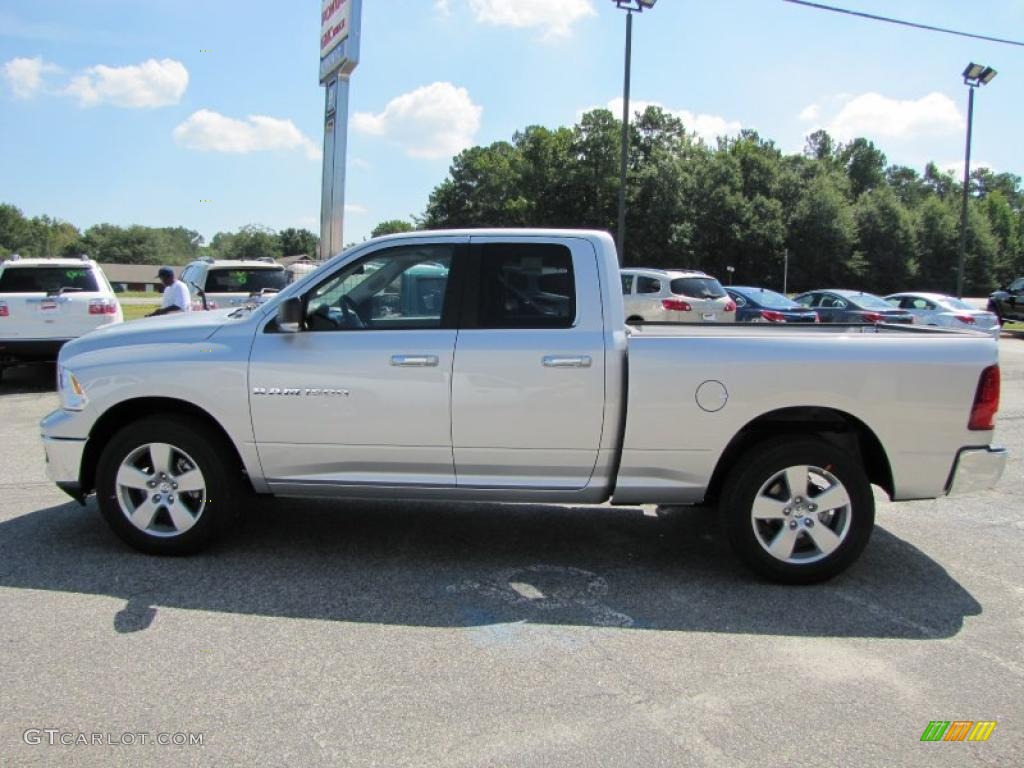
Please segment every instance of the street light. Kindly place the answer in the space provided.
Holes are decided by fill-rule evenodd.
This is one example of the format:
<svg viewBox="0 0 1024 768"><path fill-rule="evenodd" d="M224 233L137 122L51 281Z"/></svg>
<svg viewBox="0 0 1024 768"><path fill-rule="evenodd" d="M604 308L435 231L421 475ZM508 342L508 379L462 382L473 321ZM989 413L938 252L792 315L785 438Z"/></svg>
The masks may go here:
<svg viewBox="0 0 1024 768"><path fill-rule="evenodd" d="M728 279L728 284L732 286L733 280L733 273L735 272L735 268L732 266L726 266L726 270L729 276Z"/></svg>
<svg viewBox="0 0 1024 768"><path fill-rule="evenodd" d="M963 292L965 257L967 226L970 165L974 97L975 88L989 83L996 76L997 71L990 67L971 62L963 72L964 84L969 87L969 96L966 141L964 175L962 195L961 225L956 296L962 298Z"/></svg>
<svg viewBox="0 0 1024 768"><path fill-rule="evenodd" d="M628 140L631 61L632 31L632 17L634 12L641 13L654 7L656 0L612 0L618 8L627 11L625 53L622 130L621 149L620 182L618 201L618 219L617 248L620 265L624 259L626 201L626 178L628 159Z"/></svg>

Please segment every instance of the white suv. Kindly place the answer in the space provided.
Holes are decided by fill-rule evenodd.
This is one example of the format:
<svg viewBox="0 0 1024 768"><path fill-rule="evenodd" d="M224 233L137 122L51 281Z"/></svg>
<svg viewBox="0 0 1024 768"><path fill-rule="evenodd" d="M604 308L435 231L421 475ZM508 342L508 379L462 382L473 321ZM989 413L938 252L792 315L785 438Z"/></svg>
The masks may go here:
<svg viewBox="0 0 1024 768"><path fill-rule="evenodd" d="M67 342L99 327L123 321L122 310L106 277L97 263L85 257L78 259L22 259L15 254L0 263L0 376L5 367L25 362L40 361L55 361L60 347Z"/></svg>
<svg viewBox="0 0 1024 768"><path fill-rule="evenodd" d="M734 322L736 318L736 304L729 296L718 280L702 272L690 270L667 270L643 268L621 269L622 286L627 323L642 322L679 322L690 323L713 322Z"/></svg>
<svg viewBox="0 0 1024 768"><path fill-rule="evenodd" d="M233 260L217 260L205 257L188 264L182 271L179 279L187 285L192 296L193 310L225 308L252 303L261 303L288 284L288 275L284 267L271 259Z"/></svg>

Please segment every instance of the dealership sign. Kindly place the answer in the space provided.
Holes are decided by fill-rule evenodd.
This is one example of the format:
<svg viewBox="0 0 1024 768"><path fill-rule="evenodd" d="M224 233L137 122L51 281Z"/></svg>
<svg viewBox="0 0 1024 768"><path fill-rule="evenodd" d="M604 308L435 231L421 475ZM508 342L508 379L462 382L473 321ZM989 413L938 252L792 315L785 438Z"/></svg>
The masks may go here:
<svg viewBox="0 0 1024 768"><path fill-rule="evenodd" d="M351 22L351 0L322 0L321 13L321 33L320 56L324 57L329 53L349 35Z"/></svg>
<svg viewBox="0 0 1024 768"><path fill-rule="evenodd" d="M349 76L359 61L359 37L362 0L321 0L321 11L320 65L319 72L321 84L325 85L336 76Z"/></svg>

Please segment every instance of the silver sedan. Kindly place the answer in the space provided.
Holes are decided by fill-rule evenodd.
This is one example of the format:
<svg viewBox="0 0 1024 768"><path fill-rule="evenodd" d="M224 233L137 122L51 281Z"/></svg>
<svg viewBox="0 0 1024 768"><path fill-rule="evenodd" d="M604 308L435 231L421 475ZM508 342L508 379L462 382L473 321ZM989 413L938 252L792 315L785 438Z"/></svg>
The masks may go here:
<svg viewBox="0 0 1024 768"><path fill-rule="evenodd" d="M984 332L998 338L1001 330L996 314L975 307L957 298L936 293L904 292L886 296L885 300L893 306L909 311L914 317L915 324Z"/></svg>

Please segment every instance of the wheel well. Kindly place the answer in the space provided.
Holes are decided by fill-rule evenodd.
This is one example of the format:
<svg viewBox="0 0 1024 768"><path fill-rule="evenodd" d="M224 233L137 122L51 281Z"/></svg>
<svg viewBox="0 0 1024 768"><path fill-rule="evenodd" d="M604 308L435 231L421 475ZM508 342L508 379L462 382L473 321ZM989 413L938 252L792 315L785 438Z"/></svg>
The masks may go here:
<svg viewBox="0 0 1024 768"><path fill-rule="evenodd" d="M94 490L96 470L100 455L112 436L125 425L142 418L160 415L170 415L176 418L191 418L203 423L220 435L237 464L239 471L243 471L243 463L235 445L222 425L206 411L192 403L172 398L150 397L124 401L111 408L101 416L93 426L86 444L80 471L80 480L83 495Z"/></svg>
<svg viewBox="0 0 1024 768"><path fill-rule="evenodd" d="M854 416L838 410L820 407L793 407L766 413L745 425L729 443L716 465L706 496L706 500L716 500L727 475L741 455L757 443L789 436L819 436L845 449L861 459L870 482L883 488L891 497L894 492L891 468L886 454L878 438L868 426Z"/></svg>

